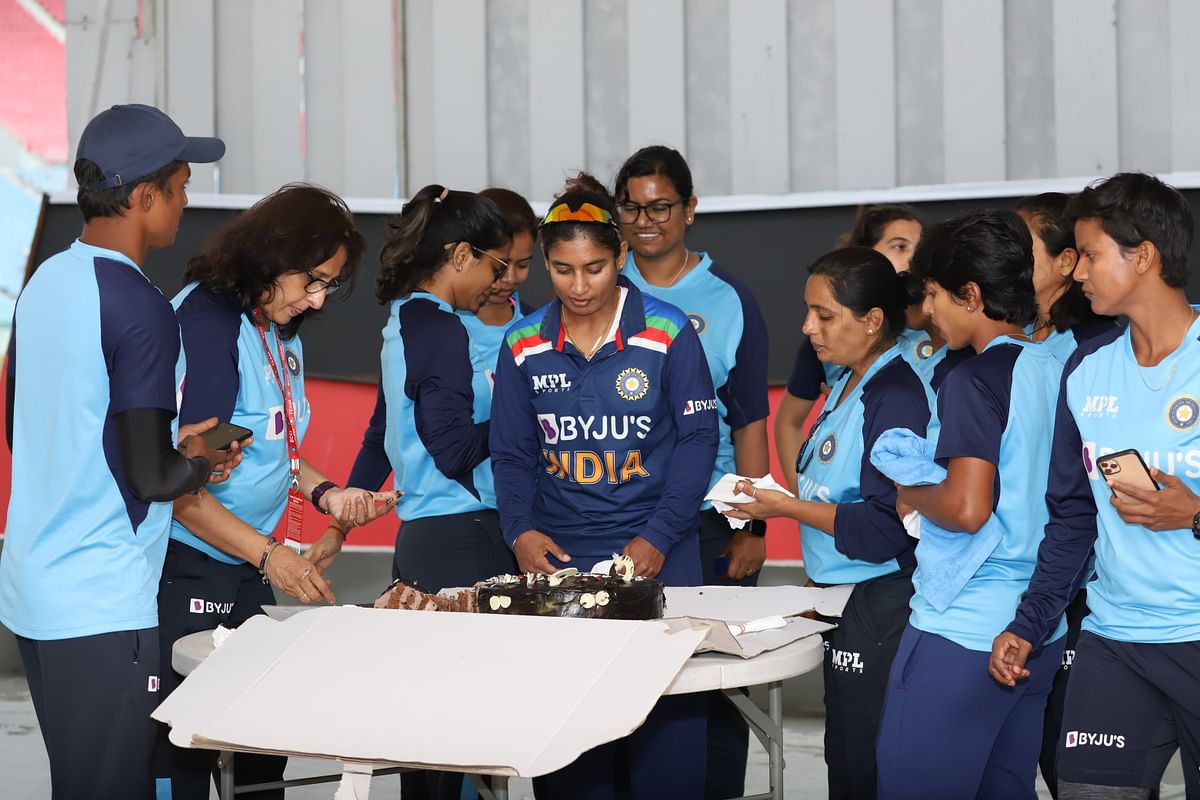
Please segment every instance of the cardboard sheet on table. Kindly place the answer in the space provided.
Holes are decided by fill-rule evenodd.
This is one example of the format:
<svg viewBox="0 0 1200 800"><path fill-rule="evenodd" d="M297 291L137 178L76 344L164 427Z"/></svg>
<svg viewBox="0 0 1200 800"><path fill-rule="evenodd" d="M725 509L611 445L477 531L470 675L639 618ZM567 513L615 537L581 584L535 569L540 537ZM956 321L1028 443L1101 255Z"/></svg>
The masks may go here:
<svg viewBox="0 0 1200 800"><path fill-rule="evenodd" d="M834 624L801 617L789 618L786 627L735 636L723 621L691 617L667 619L672 630L705 630L705 639L696 647L696 653L714 652L737 656L746 659L780 648L806 637L836 628Z"/></svg>
<svg viewBox="0 0 1200 800"><path fill-rule="evenodd" d="M788 617L814 610L824 617L837 617L841 615L853 587L852 585L823 588L788 586L758 587L703 586L697 587L665 587L666 617L690 617L737 622L743 622L776 615Z"/></svg>
<svg viewBox="0 0 1200 800"><path fill-rule="evenodd" d="M474 614L409 613L344 606L310 610L280 623L262 616L249 619L152 714L172 726L170 738L176 745L296 754L417 766L442 767L516 776L538 776L567 765L585 750L626 735L638 726L705 635L701 630L670 632L665 624Z"/></svg>

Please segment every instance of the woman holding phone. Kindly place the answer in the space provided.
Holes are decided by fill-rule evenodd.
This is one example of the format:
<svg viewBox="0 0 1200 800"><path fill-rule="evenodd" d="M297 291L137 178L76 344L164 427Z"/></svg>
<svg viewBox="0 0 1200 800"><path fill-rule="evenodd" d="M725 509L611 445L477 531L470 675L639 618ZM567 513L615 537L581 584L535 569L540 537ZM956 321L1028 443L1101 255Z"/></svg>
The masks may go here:
<svg viewBox="0 0 1200 800"><path fill-rule="evenodd" d="M158 597L163 664L170 664L172 644L183 635L220 626L234 627L275 601L272 585L305 603L320 599L335 600L328 584L307 560L272 538L272 532L288 509L287 538L299 543L299 513L308 502L348 527L369 521L390 509L395 494L338 488L299 454L311 412L304 392L303 351L298 332L305 320L320 310L328 295L351 281L364 244L344 203L325 189L293 183L266 197L223 227L187 265L185 287L172 301L180 327L189 376L182 389L180 419L184 422L215 417L252 431L254 442L245 448L241 466L227 482L177 500ZM168 742L164 725L156 753L155 776L174 798L207 798L216 754L210 751L178 748ZM238 756L238 783L253 783L280 778L285 760L276 757ZM161 676L160 690L165 698L183 678L169 669ZM254 796L282 797L282 791Z"/></svg>

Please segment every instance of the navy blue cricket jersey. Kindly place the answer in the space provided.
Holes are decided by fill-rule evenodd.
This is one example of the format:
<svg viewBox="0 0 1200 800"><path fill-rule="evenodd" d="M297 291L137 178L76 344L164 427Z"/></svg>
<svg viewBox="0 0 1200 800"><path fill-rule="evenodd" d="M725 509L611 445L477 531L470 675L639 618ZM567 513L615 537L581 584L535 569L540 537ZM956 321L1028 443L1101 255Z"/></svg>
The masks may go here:
<svg viewBox="0 0 1200 800"><path fill-rule="evenodd" d="M644 294L626 280L618 280L623 293L615 336L588 361L567 339L561 323L561 303L557 300L511 326L498 362L492 412L491 449L503 533L510 546L519 535L533 528L548 534L572 555L618 553L633 536L641 536L666 555L675 544L697 533L697 513L712 473L718 439L717 402L699 338L685 313L674 306Z"/></svg>
<svg viewBox="0 0 1200 800"><path fill-rule="evenodd" d="M19 298L14 323L15 343L8 366L11 392L15 392L11 497L0 569L0 621L16 634L40 641L156 627L158 584L164 560L172 503L137 500L123 473L114 417L128 410L151 407L176 413L184 366L178 327L170 304L126 255L76 241L69 249L48 259L37 269Z"/></svg>

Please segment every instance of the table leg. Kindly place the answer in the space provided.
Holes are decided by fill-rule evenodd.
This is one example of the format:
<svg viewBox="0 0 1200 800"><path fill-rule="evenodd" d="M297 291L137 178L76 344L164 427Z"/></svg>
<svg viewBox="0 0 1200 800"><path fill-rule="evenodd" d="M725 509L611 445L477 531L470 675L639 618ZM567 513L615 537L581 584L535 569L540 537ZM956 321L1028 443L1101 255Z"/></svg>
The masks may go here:
<svg viewBox="0 0 1200 800"><path fill-rule="evenodd" d="M235 790L233 766L234 754L232 751L220 751L218 758L218 764L220 771L220 785L218 789L218 797L222 800L234 800Z"/></svg>
<svg viewBox="0 0 1200 800"><path fill-rule="evenodd" d="M481 776L476 774L469 774L468 776L479 793L482 800L508 800L508 776L492 776L490 789Z"/></svg>
<svg viewBox="0 0 1200 800"><path fill-rule="evenodd" d="M778 731L778 737L772 737L769 753L770 787L775 800L784 800L784 787L783 776L784 770L783 745L783 705L782 682L773 682L768 685L768 710L770 718Z"/></svg>

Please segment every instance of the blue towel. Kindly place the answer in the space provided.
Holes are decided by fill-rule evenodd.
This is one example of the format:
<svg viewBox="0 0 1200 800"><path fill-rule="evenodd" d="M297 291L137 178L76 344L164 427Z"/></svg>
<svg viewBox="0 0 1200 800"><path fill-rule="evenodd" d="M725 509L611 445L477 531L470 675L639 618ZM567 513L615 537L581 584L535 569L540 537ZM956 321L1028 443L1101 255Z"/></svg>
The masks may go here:
<svg viewBox="0 0 1200 800"><path fill-rule="evenodd" d="M936 611L944 611L997 547L1004 532L993 514L976 534L947 531L923 516L920 520L920 539L915 552L919 569L920 593ZM870 455L872 464L887 477L902 486L930 485L942 482L946 476L946 470L934 461L934 445L907 429L895 428L883 432L875 442Z"/></svg>

